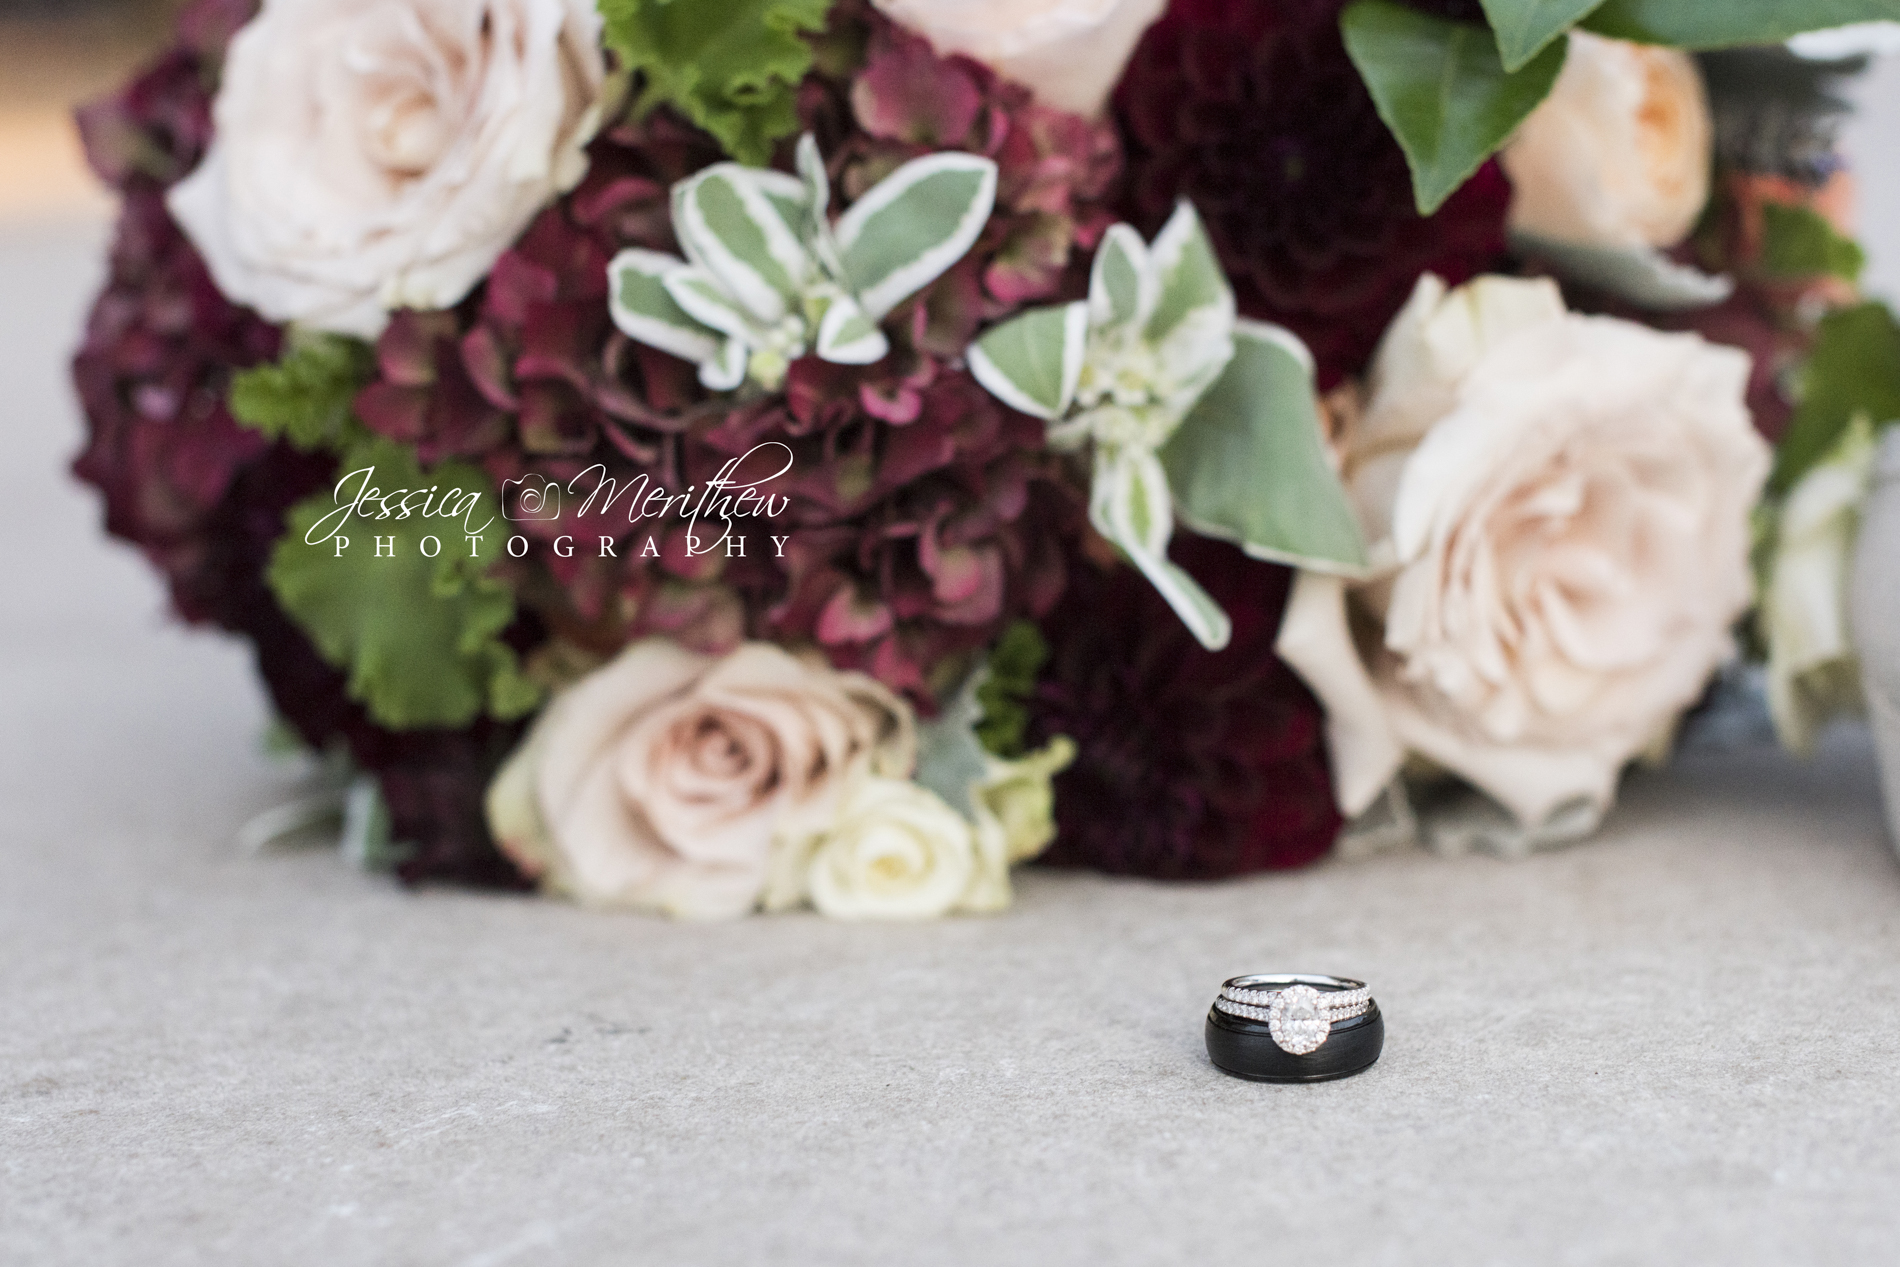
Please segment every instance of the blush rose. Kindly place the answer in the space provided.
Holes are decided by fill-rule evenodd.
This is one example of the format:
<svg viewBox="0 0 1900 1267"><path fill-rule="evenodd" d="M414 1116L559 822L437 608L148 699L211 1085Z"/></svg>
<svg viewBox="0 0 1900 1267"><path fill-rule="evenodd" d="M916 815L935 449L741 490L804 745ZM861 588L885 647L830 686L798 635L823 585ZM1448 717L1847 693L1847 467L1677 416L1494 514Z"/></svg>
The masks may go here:
<svg viewBox="0 0 1900 1267"><path fill-rule="evenodd" d="M875 0L876 6L894 20L927 38L941 54L963 54L1030 88L1044 105L1092 118L1100 115L1140 36L1165 8L1165 0Z"/></svg>
<svg viewBox="0 0 1900 1267"><path fill-rule="evenodd" d="M487 804L491 828L504 851L545 886L592 905L634 908L689 918L731 918L753 910L767 882L775 841L828 828L849 791L869 777L904 778L915 761L915 723L906 704L870 678L801 659L773 644L748 643L721 659L691 653L662 638L638 642L554 699L491 787Z"/></svg>
<svg viewBox="0 0 1900 1267"><path fill-rule="evenodd" d="M1369 407L1342 442L1345 475L1381 572L1356 585L1310 573L1299 578L1278 646L1326 705L1338 796L1348 815L1366 808L1412 753L1463 776L1533 828L1580 801L1599 812L1611 802L1619 769L1666 731L1732 649L1729 629L1751 600L1750 517L1770 462L1743 401L1750 366L1745 354L1681 334L1567 312L1553 283L1488 277L1451 292L1428 275L1387 334L1373 368Z"/></svg>
<svg viewBox="0 0 1900 1267"><path fill-rule="evenodd" d="M269 0L231 43L214 109L216 134L205 161L169 195L172 212L205 258L221 291L273 321L366 338L376 337L395 308L440 309L462 300L544 205L579 183L588 168L584 147L599 125L605 69L598 17L590 0Z"/></svg>

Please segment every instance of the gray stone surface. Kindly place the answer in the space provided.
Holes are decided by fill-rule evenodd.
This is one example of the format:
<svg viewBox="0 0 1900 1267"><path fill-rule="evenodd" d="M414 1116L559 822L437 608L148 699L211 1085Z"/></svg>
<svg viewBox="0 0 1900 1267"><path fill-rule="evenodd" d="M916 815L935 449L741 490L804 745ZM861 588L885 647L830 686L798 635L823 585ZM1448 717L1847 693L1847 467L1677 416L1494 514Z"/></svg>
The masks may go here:
<svg viewBox="0 0 1900 1267"><path fill-rule="evenodd" d="M156 585L135 555L98 537L96 503L61 474L77 432L59 366L98 263L98 227L0 233L0 976L0 1263L316 1264L1129 1263L1212 1261L1505 1264L1886 1262L1900 1249L1900 870L1883 837L1865 736L1839 731L1815 766L1760 751L1703 756L1634 780L1599 842L1520 864L1404 856L1229 884L1176 887L1032 872L1008 916L916 926L855 928L797 916L695 928L456 892L406 893L320 852L248 859L230 842L240 822L288 795L293 776L257 753L263 710L241 647L167 624ZM1271 1087L1225 1079L1204 1061L1200 1018L1225 975L1286 966L1367 976L1389 1015L1388 1055L1366 1076L1317 1087Z"/></svg>

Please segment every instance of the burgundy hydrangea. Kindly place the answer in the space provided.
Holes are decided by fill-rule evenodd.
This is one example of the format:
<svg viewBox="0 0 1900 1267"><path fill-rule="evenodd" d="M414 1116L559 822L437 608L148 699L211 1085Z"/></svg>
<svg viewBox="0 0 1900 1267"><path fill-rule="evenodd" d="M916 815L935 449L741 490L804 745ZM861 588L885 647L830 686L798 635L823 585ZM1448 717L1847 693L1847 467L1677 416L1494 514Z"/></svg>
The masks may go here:
<svg viewBox="0 0 1900 1267"><path fill-rule="evenodd" d="M1232 616L1232 643L1218 654L1203 649L1134 569L1077 564L1062 604L1044 625L1052 655L1032 703L1032 742L1067 733L1079 744L1079 758L1055 781L1058 835L1043 862L1170 879L1205 879L1308 864L1328 852L1340 828L1322 736L1322 712L1310 692L1272 650L1292 575L1283 567L1251 560L1234 546L1182 534L1171 553Z"/></svg>
<svg viewBox="0 0 1900 1267"><path fill-rule="evenodd" d="M1454 285L1502 261L1509 183L1491 162L1432 217L1417 216L1406 162L1345 51L1338 24L1345 0L1174 0L1138 47L1114 99L1127 150L1126 215L1146 232L1158 228L1179 198L1191 199L1203 216L1246 314L1292 327L1315 352L1323 389L1362 369L1420 273L1433 270ZM1455 9L1432 5L1445 16L1481 18L1474 3Z"/></svg>
<svg viewBox="0 0 1900 1267"><path fill-rule="evenodd" d="M75 473L103 491L108 531L138 545L168 580L178 609L189 621L217 620L217 589L200 573L215 538L213 522L237 474L269 448L262 437L237 425L225 405L231 372L275 358L281 339L276 328L222 298L199 256L169 216L163 201L166 189L197 165L210 139L210 100L223 43L254 6L219 2L195 6L185 14L180 44L120 92L78 112L93 170L125 200L110 258L107 284L90 315L74 368L75 384L89 422L88 445L75 462Z"/></svg>
<svg viewBox="0 0 1900 1267"><path fill-rule="evenodd" d="M519 735L519 727L482 723L464 732L390 732L371 723L361 706L348 699L343 675L325 661L272 597L263 575L289 506L330 483L335 459L273 443L236 423L225 404L232 373L277 357L282 332L220 296L202 260L165 209L164 193L197 165L208 144L218 63L232 33L255 12L255 0L202 0L181 15L179 43L119 93L81 109L78 119L91 166L124 199L105 289L95 304L73 370L88 426L86 447L74 463L75 473L104 494L107 531L139 547L164 575L180 616L236 632L251 642L277 712L315 748L344 742L359 765L377 772L397 836L418 848L404 874L519 886L521 880L493 849L481 819L481 791L491 771Z"/></svg>
<svg viewBox="0 0 1900 1267"><path fill-rule="evenodd" d="M998 210L969 256L892 315L893 353L873 367L842 367L809 358L794 365L782 391L735 404L701 389L691 366L620 335L607 315L607 262L626 246L677 252L667 211L669 186L719 157L708 138L663 111L611 129L592 146L590 174L579 190L539 217L478 293L454 313L400 315L378 343L378 378L358 396L358 413L371 428L417 447L426 461L453 455L478 458L504 487L559 485L570 490L557 516L513 525L534 546L515 572L518 591L561 640L605 656L640 634L662 633L705 651L725 650L743 637L818 644L837 665L867 670L928 708L1011 619L1043 613L1060 591L1064 569L1054 544L1078 512L1071 486L1044 451L1041 425L999 405L955 361L981 324L1033 303L1082 293L1089 248L1112 221L1105 198L1120 169L1114 130L1035 105L1026 91L966 59L944 58L859 4L840 4L830 37L866 50L853 74L813 73L800 92L800 113L825 154L842 204L909 158L947 147L983 153L999 163ZM760 445L792 456L792 469L769 489L788 500L772 519L736 523L733 544L696 552L683 523L628 525L624 507L610 518L572 494L608 479L687 492ZM570 555L553 549L563 535L578 543Z"/></svg>

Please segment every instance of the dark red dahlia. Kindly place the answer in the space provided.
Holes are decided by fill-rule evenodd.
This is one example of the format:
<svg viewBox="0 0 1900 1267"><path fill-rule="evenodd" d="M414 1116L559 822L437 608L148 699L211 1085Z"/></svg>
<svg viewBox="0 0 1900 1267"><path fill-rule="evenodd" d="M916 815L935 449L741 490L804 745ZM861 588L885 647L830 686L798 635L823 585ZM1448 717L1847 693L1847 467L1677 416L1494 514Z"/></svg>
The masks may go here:
<svg viewBox="0 0 1900 1267"><path fill-rule="evenodd" d="M1308 342L1318 361L1322 389L1361 369L1420 274L1432 270L1454 285L1501 262L1510 187L1494 163L1488 164L1432 217L1417 215L1407 164L1345 52L1338 23L1345 0L1176 0L1140 43L1114 99L1128 157L1124 214L1146 233L1158 229L1179 198L1191 199L1204 218L1246 314L1287 325Z"/></svg>
<svg viewBox="0 0 1900 1267"><path fill-rule="evenodd" d="M1225 543L1181 535L1171 551L1233 617L1234 640L1218 654L1202 649L1138 572L1077 564L1064 599L1043 627L1052 652L1030 706L1032 742L1067 733L1079 744L1078 758L1056 781L1058 836L1043 862L1168 879L1206 879L1307 864L1328 852L1340 828L1322 736L1322 711L1300 680L1272 652L1292 573L1285 568L1252 560Z"/></svg>

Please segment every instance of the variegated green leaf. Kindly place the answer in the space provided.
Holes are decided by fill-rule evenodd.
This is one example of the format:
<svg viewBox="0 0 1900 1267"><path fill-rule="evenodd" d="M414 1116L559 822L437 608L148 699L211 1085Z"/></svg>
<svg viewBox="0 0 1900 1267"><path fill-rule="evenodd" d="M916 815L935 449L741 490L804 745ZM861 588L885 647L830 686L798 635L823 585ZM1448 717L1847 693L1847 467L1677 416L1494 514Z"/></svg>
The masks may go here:
<svg viewBox="0 0 1900 1267"><path fill-rule="evenodd" d="M751 320L711 274L697 266L688 265L671 272L662 281L667 293L684 313L704 326L731 338L746 339L752 328Z"/></svg>
<svg viewBox="0 0 1900 1267"><path fill-rule="evenodd" d="M829 218L830 189L829 176L814 137L807 132L799 141L796 152L796 164L804 190L805 209L800 231L808 248L828 275L840 285L846 282L845 268Z"/></svg>
<svg viewBox="0 0 1900 1267"><path fill-rule="evenodd" d="M1218 603L1186 572L1164 556L1160 557L1130 555L1131 560L1201 644L1210 651L1220 651L1230 643L1232 634L1231 620Z"/></svg>
<svg viewBox="0 0 1900 1267"><path fill-rule="evenodd" d="M1128 448L1112 452L1098 448L1092 481L1090 519L1098 531L1122 550L1200 642L1212 651L1225 647L1231 638L1231 623L1226 614L1195 580L1167 558L1167 546L1172 536L1173 522L1168 478L1153 453Z"/></svg>
<svg viewBox="0 0 1900 1267"><path fill-rule="evenodd" d="M971 372L986 389L1011 408L1049 422L1060 418L1072 404L1083 363L1088 331L1088 305L1079 303L1031 310L985 333L967 352Z"/></svg>
<svg viewBox="0 0 1900 1267"><path fill-rule="evenodd" d="M701 363L699 377L703 385L714 391L735 391L746 379L749 366L749 351L745 343L737 339L727 339L720 346L715 356Z"/></svg>
<svg viewBox="0 0 1900 1267"><path fill-rule="evenodd" d="M1222 375L1233 356L1235 319L1231 312L1212 305L1191 310L1170 331L1156 349L1164 380L1157 385L1162 399L1175 418L1183 418Z"/></svg>
<svg viewBox="0 0 1900 1267"><path fill-rule="evenodd" d="M871 364L882 359L889 351L888 339L865 315L857 303L848 297L839 296L830 301L819 322L815 351L822 360L842 364Z"/></svg>
<svg viewBox="0 0 1900 1267"><path fill-rule="evenodd" d="M783 318L817 271L814 263L781 210L784 198L803 198L803 185L777 173L770 180L759 170L722 162L677 185L673 199L674 229L690 261L706 270L756 320L770 326ZM766 194L769 188L782 200L777 206Z"/></svg>
<svg viewBox="0 0 1900 1267"><path fill-rule="evenodd" d="M1100 531L1132 554L1164 556L1174 527L1172 499L1166 472L1153 452L1133 447L1110 448L1102 445L1096 451L1091 492L1091 519Z"/></svg>
<svg viewBox="0 0 1900 1267"><path fill-rule="evenodd" d="M830 189L828 174L814 136L809 132L801 137L796 149L796 165L799 183L803 193L803 206L814 224L828 225Z"/></svg>
<svg viewBox="0 0 1900 1267"><path fill-rule="evenodd" d="M691 362L703 362L715 356L720 345L719 335L685 311L667 289L666 278L691 267L683 260L656 252L632 249L621 252L610 264L610 310L616 326L629 337Z"/></svg>
<svg viewBox="0 0 1900 1267"><path fill-rule="evenodd" d="M1139 328L1153 312L1157 297L1158 281L1147 246L1133 228L1126 224L1116 224L1105 233L1092 265L1089 298L1091 324L1097 328L1126 327Z"/></svg>
<svg viewBox="0 0 1900 1267"><path fill-rule="evenodd" d="M867 316L875 322L965 256L980 234L994 205L998 169L990 160L964 153L946 151L910 161L872 188L843 215L836 226L836 238L848 280Z"/></svg>
<svg viewBox="0 0 1900 1267"><path fill-rule="evenodd" d="M1191 313L1203 309L1215 310L1231 320L1235 305L1233 294L1203 226L1192 205L1183 200L1157 237L1150 251L1159 286L1154 309L1147 326L1147 337L1158 344Z"/></svg>
<svg viewBox="0 0 1900 1267"><path fill-rule="evenodd" d="M1312 361L1304 345L1285 329L1242 320L1235 331L1235 353L1227 368L1160 452L1181 522L1203 534L1235 542L1253 556L1324 571L1353 572L1368 566L1365 544L1347 496L1325 452L1315 400Z"/></svg>

